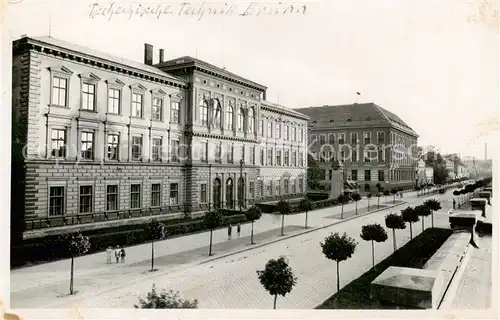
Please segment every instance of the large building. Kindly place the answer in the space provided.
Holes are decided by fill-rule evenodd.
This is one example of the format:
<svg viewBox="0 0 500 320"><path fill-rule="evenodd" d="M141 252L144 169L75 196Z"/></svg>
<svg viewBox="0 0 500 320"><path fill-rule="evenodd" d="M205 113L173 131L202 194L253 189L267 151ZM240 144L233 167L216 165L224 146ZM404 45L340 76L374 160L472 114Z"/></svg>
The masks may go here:
<svg viewBox="0 0 500 320"><path fill-rule="evenodd" d="M295 110L309 116L309 140L311 153L321 167L325 168L325 180L329 180L331 175L332 163L339 163L344 173L345 180L355 181L364 190L375 191L378 183L386 189L394 187L410 188L414 186L416 179L415 175L418 157L417 152L417 133L396 115L373 103L364 103L359 104L302 108Z"/></svg>
<svg viewBox="0 0 500 320"><path fill-rule="evenodd" d="M49 37L24 37L13 42L13 115L12 220L27 237L38 229L53 229L58 226L87 224L97 228L105 222L134 220L153 215L170 218L199 215L214 207L239 210L257 201L271 200L283 196L299 196L306 191L307 143L307 116L279 105L265 101L266 87L194 58L184 57L164 62L162 49L159 63L153 64L153 46L145 44L144 63L129 61Z"/></svg>

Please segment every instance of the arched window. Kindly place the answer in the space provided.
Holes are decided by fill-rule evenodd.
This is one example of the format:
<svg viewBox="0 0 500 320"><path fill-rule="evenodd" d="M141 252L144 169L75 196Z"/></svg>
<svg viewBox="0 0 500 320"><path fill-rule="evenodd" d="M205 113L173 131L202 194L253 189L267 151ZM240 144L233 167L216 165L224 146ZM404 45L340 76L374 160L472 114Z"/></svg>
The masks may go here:
<svg viewBox="0 0 500 320"><path fill-rule="evenodd" d="M208 105L205 99L202 99L200 102L200 121L201 125L208 126Z"/></svg>
<svg viewBox="0 0 500 320"><path fill-rule="evenodd" d="M240 107L238 111L238 130L240 131L244 131L244 127L245 117L244 112L245 112L243 107Z"/></svg>
<svg viewBox="0 0 500 320"><path fill-rule="evenodd" d="M234 208L234 195L233 191L234 189L233 182L231 178L228 178L226 182L226 207L231 209Z"/></svg>
<svg viewBox="0 0 500 320"><path fill-rule="evenodd" d="M221 182L219 178L215 178L214 183L213 191L214 203L214 207L217 208L221 208L221 194L222 196L221 189Z"/></svg>
<svg viewBox="0 0 500 320"><path fill-rule="evenodd" d="M254 108L250 108L248 111L248 132L250 133L254 133L255 131L255 113Z"/></svg>
<svg viewBox="0 0 500 320"><path fill-rule="evenodd" d="M222 114L221 106L219 100L215 99L217 100L214 100L213 121L212 126L218 128L220 128L221 124L221 112Z"/></svg>
<svg viewBox="0 0 500 320"><path fill-rule="evenodd" d="M232 105L229 101L226 112L226 128L229 130L233 130L233 122L234 110Z"/></svg>
<svg viewBox="0 0 500 320"><path fill-rule="evenodd" d="M238 180L238 189L237 191L238 205L242 207L245 207L245 185L244 180L241 176Z"/></svg>

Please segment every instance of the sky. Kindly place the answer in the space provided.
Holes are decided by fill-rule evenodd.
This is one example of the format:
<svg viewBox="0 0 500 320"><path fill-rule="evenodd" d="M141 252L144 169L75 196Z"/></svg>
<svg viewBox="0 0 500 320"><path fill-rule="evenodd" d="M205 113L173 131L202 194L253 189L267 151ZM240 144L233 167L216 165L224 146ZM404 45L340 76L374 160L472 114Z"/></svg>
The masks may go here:
<svg viewBox="0 0 500 320"><path fill-rule="evenodd" d="M33 36L47 35L132 60L143 61L144 42L153 44L155 52L154 62L158 60L157 50L164 47L166 60L185 55L194 56L268 87L267 99L292 108L360 102L373 102L398 115L419 134L419 144L436 146L445 153L459 153L463 156L484 157L484 145L487 141L490 156L498 151L499 111L499 20L494 5L485 6L483 1L411 0L398 1L341 0L290 2L296 9L306 5L305 13L271 15L263 13L263 7L284 9L277 1L255 2L244 1L206 2L202 14L178 14L184 1L114 2L114 10L120 5L134 8L159 5L173 14L151 15L116 14L111 17L97 14L105 12L97 9L110 7L110 2L78 1L9 0L18 3L9 5L4 13L3 45L24 35ZM232 7L232 15L210 15L209 11ZM202 4L190 1L196 8Z"/></svg>

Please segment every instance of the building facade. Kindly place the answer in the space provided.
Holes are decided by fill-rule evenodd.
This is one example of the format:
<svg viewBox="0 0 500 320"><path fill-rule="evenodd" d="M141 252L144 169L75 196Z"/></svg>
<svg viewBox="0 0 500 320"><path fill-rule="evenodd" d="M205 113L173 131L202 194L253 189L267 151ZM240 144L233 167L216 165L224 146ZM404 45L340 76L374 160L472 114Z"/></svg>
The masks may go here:
<svg viewBox="0 0 500 320"><path fill-rule="evenodd" d="M339 164L346 180L353 180L361 187L361 191L375 191L378 184L385 189L393 187L412 188L415 184L415 175L417 164L417 133L398 117L390 112L373 103L365 103L349 105L313 107L295 110L309 116L309 139L311 154L320 167L325 168L325 181L331 180L332 166Z"/></svg>
<svg viewBox="0 0 500 320"><path fill-rule="evenodd" d="M27 230L86 223L94 223L155 215L168 218L195 216L215 207L240 210L257 201L263 201L271 196L299 196L305 192L307 116L265 101L266 87L196 59L185 57L164 62L162 49L159 63L153 64L153 46L145 44L144 63L128 61L49 37L32 38L24 37L13 42L13 104L12 165L13 221ZM267 122L280 123L285 138L277 139L260 133ZM261 164L261 151L268 160L268 150L274 154L282 151L281 161ZM267 192L266 183L271 182L275 188Z"/></svg>

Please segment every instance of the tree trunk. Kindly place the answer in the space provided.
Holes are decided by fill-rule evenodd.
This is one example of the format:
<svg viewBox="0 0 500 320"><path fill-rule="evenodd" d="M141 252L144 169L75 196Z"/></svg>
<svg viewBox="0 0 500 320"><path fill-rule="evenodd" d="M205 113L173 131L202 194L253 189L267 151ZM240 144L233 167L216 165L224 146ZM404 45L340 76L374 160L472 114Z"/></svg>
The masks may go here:
<svg viewBox="0 0 500 320"><path fill-rule="evenodd" d="M151 245L151 271L155 270L154 269L154 240L152 240Z"/></svg>
<svg viewBox="0 0 500 320"><path fill-rule="evenodd" d="M343 219L343 204L341 204L341 219Z"/></svg>
<svg viewBox="0 0 500 320"><path fill-rule="evenodd" d="M374 242L373 240L371 241L372 247L372 265L373 269L375 267L374 262Z"/></svg>
<svg viewBox="0 0 500 320"><path fill-rule="evenodd" d="M367 212L371 211L369 209L370 205L370 201L368 198L368 207Z"/></svg>
<svg viewBox="0 0 500 320"><path fill-rule="evenodd" d="M253 230L254 222L252 219L251 224L251 244L254 244L253 237L254 233Z"/></svg>
<svg viewBox="0 0 500 320"><path fill-rule="evenodd" d="M212 234L213 230L210 230L210 237L209 252L209 256L213 255L212 254Z"/></svg>
<svg viewBox="0 0 500 320"><path fill-rule="evenodd" d="M395 193L393 196L393 203L395 203Z"/></svg>
<svg viewBox="0 0 500 320"><path fill-rule="evenodd" d="M378 197L377 208L378 209L379 209L380 197Z"/></svg>
<svg viewBox="0 0 500 320"><path fill-rule="evenodd" d="M73 284L74 280L73 282L74 272L74 258L72 255L71 259L71 263L70 278L70 294L72 295L74 291L73 288Z"/></svg>
<svg viewBox="0 0 500 320"><path fill-rule="evenodd" d="M412 241L412 225L411 221L409 225L410 229L410 238Z"/></svg>
<svg viewBox="0 0 500 320"><path fill-rule="evenodd" d="M286 215L282 214L282 220L281 231L281 235L284 236L284 216Z"/></svg>
<svg viewBox="0 0 500 320"><path fill-rule="evenodd" d="M337 291L338 293L340 289L339 276L339 261L335 261L337 262Z"/></svg>
<svg viewBox="0 0 500 320"><path fill-rule="evenodd" d="M395 229L394 228L392 229L393 233L393 238L394 252L397 250L396 237L395 233Z"/></svg>
<svg viewBox="0 0 500 320"><path fill-rule="evenodd" d="M308 211L306 211L305 214L305 228L307 229L308 215Z"/></svg>
<svg viewBox="0 0 500 320"><path fill-rule="evenodd" d="M422 216L422 233L424 230L424 220L425 216Z"/></svg>
<svg viewBox="0 0 500 320"><path fill-rule="evenodd" d="M358 201L356 201L355 204L355 214L357 215L358 214L357 211L357 205Z"/></svg>
<svg viewBox="0 0 500 320"><path fill-rule="evenodd" d="M432 228L434 228L434 223L433 212L431 212L431 220Z"/></svg>
<svg viewBox="0 0 500 320"><path fill-rule="evenodd" d="M277 295L278 297L277 293L274 298L274 304L273 309L276 309Z"/></svg>

